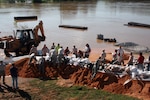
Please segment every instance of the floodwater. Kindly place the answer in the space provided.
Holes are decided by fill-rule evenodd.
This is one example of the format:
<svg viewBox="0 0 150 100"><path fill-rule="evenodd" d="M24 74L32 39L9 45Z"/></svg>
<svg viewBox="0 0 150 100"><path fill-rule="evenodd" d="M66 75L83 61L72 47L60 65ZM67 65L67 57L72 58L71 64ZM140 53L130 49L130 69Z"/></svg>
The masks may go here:
<svg viewBox="0 0 150 100"><path fill-rule="evenodd" d="M46 37L46 41L41 43L38 48L41 49L43 46L43 44L47 44L48 47L50 47L53 41L55 44L60 43L65 49L67 45L71 49L74 44L80 49L84 49L85 43L89 43L94 53L100 54L102 49L106 49L106 53L114 49L113 43L109 43L97 40L97 34L103 34L105 38L116 38L117 42L134 42L146 46L150 48L150 40L149 42L150 35L150 28L131 27L123 25L131 21L136 22L144 23L146 24L150 24L150 2L109 2L108 0L102 1L97 1L89 0L91 1L77 2L74 1L70 2L44 3L45 4L0 4L0 36L13 35L13 30L16 28L24 27L22 28L30 27L32 28L36 26L40 20L42 20ZM19 22L15 23L13 18L17 16L38 16L38 21ZM70 25L84 26L88 27L88 30L81 30L62 28L57 27L61 24Z"/></svg>

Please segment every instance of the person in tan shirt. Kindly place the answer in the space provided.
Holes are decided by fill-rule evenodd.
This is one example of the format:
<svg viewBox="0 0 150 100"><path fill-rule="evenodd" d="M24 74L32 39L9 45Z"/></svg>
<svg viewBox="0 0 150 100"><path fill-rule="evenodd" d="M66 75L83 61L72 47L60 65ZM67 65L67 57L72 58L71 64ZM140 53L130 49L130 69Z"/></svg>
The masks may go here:
<svg viewBox="0 0 150 100"><path fill-rule="evenodd" d="M128 66L131 65L133 65L133 61L134 57L131 51L129 58L127 62Z"/></svg>

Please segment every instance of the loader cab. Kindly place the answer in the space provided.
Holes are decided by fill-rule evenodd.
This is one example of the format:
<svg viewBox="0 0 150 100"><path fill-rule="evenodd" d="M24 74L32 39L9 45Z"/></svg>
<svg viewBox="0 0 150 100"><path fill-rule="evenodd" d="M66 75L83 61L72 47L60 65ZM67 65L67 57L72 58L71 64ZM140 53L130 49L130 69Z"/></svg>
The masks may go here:
<svg viewBox="0 0 150 100"><path fill-rule="evenodd" d="M16 30L16 34L15 35L16 39L23 40L25 39L34 40L34 37L32 29L27 29L23 30Z"/></svg>

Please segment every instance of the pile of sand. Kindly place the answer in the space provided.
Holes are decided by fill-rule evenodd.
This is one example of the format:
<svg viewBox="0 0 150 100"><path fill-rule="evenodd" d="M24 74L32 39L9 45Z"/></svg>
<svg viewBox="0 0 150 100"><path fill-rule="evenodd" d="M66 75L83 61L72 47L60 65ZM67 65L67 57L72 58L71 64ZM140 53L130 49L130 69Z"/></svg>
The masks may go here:
<svg viewBox="0 0 150 100"><path fill-rule="evenodd" d="M130 76L125 76L121 78L119 78L112 74L108 73L104 73L98 72L94 78L92 80L91 78L92 72L91 70L87 68L83 68L76 66L66 65L68 66L63 66L63 65L57 68L58 67L53 67L48 63L47 62L45 69L46 69L45 73L45 77L52 78L58 78L68 79L72 81L74 85L75 84L82 85L94 88L101 89L111 92L120 94L124 94L140 98L147 100L150 98L150 82L144 82L136 80L132 80L125 86L123 85L126 80L130 79ZM36 78L41 77L40 72L39 74L38 68L36 64L28 65L28 63L29 59L27 58L23 59L22 59L16 62L15 63L15 64L18 69L19 75L20 77L24 77L31 78L31 77ZM11 66L12 65L7 65L6 70L6 74L9 75L9 70Z"/></svg>

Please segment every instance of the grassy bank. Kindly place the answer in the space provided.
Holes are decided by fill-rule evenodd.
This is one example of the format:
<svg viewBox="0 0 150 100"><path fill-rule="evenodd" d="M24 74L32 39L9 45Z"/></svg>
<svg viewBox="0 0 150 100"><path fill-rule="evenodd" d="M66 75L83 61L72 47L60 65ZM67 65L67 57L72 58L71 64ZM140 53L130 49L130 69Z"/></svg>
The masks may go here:
<svg viewBox="0 0 150 100"><path fill-rule="evenodd" d="M90 89L86 87L80 86L64 87L63 87L56 85L57 80L50 80L44 81L37 79L34 80L29 83L29 87L33 89L30 89L30 93L29 93L32 99L35 100L138 100L138 99L122 95L109 93L101 90L91 89Z"/></svg>

